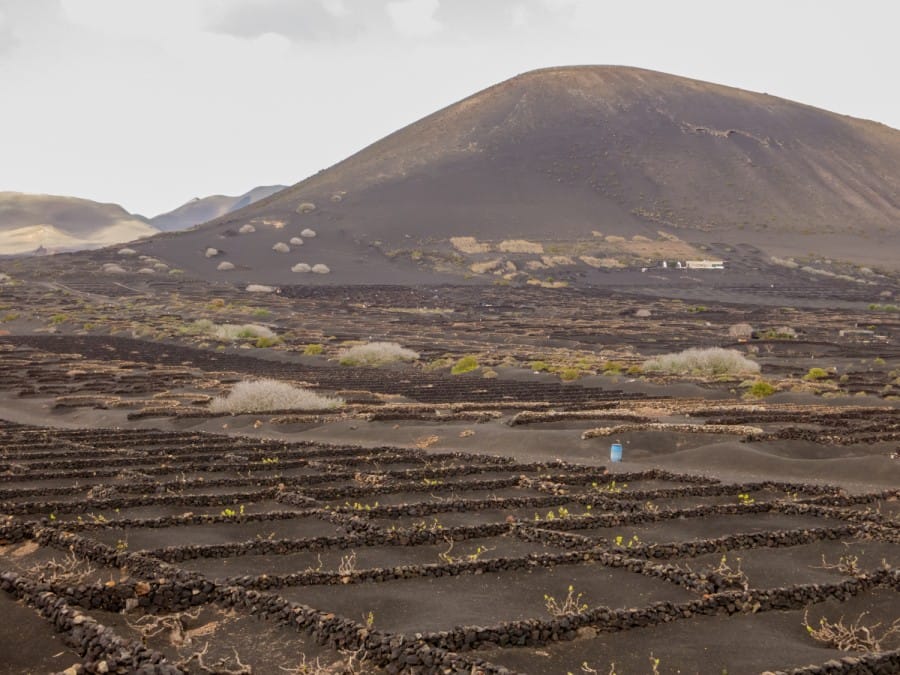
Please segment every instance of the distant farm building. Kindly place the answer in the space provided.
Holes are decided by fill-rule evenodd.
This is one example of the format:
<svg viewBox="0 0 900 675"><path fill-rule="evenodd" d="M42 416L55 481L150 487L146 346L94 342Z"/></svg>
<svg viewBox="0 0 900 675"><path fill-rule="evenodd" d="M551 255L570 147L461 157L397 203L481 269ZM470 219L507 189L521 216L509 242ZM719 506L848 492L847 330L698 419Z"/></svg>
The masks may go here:
<svg viewBox="0 0 900 675"><path fill-rule="evenodd" d="M689 260L685 262L685 268L695 270L714 269L725 269L725 261L717 260Z"/></svg>

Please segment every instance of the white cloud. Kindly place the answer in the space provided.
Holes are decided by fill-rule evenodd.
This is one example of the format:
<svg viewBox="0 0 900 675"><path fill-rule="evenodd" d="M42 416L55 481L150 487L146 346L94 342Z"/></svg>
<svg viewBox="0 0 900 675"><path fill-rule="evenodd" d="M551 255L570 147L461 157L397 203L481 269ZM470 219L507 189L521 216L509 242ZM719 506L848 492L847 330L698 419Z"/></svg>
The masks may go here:
<svg viewBox="0 0 900 675"><path fill-rule="evenodd" d="M442 24L435 17L435 13L439 7L439 0L396 0L387 3L386 10L396 30L402 34L413 37L422 37L432 35L441 30Z"/></svg>

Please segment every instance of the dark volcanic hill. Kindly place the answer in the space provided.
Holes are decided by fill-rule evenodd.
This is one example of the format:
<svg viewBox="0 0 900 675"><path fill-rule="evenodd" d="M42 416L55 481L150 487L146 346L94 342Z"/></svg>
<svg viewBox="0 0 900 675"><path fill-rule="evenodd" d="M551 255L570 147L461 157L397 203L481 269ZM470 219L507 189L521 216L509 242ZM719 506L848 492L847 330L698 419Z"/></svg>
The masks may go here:
<svg viewBox="0 0 900 675"><path fill-rule="evenodd" d="M900 131L771 96L644 70L620 67L570 67L529 72L475 94L389 136L336 165L270 197L190 232L155 237L141 248L193 273L288 284L302 279L290 269L298 263L328 265L331 275L306 275L321 281L390 281L436 271L458 276L502 275L518 282L584 266L588 270L703 255L695 246L707 243L751 244L778 256L815 253L868 264L896 265L896 243L900 238ZM236 266L233 272L215 273L223 259ZM279 241L291 247L286 254L271 250ZM204 257L207 246L221 250L219 257ZM316 231L315 240L299 234L305 227ZM305 239L302 246L288 243L293 236Z"/></svg>
<svg viewBox="0 0 900 675"><path fill-rule="evenodd" d="M171 211L154 217L148 220L153 226L162 231L173 231L182 230L205 222L250 205L283 189L287 186L275 185L257 187L239 196L215 195L202 198L196 198Z"/></svg>

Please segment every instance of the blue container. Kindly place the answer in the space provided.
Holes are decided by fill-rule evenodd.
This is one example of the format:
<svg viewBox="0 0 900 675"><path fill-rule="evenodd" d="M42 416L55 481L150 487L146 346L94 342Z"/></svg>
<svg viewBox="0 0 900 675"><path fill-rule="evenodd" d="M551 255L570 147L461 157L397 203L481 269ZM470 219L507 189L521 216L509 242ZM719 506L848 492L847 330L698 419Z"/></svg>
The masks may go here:
<svg viewBox="0 0 900 675"><path fill-rule="evenodd" d="M622 457L623 449L621 443L612 443L610 451L610 460L613 462L622 462Z"/></svg>

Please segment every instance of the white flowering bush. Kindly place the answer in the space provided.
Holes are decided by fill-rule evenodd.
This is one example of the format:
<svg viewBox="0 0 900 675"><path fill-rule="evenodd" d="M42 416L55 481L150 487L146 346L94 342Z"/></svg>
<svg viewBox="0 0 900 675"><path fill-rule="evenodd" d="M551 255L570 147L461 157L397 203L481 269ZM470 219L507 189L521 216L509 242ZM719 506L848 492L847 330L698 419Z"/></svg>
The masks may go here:
<svg viewBox="0 0 900 675"><path fill-rule="evenodd" d="M231 413L235 414L284 410L317 411L334 409L343 405L344 401L337 397L324 396L308 389L297 387L288 383L272 379L262 379L250 381L243 381L236 384L227 396L217 397L211 400L209 406L210 411L216 413Z"/></svg>

